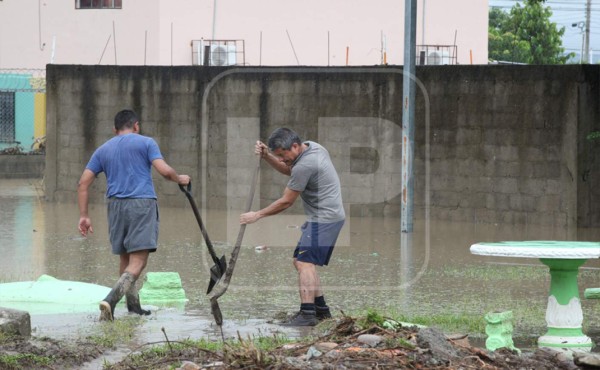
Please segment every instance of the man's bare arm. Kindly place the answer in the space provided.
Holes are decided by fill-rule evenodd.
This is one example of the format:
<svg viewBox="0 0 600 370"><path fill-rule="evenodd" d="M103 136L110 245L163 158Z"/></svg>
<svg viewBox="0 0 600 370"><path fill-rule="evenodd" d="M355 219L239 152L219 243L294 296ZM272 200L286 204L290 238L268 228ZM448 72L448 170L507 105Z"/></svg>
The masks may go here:
<svg viewBox="0 0 600 370"><path fill-rule="evenodd" d="M88 232L93 233L93 228L88 213L89 192L89 188L95 179L95 175L90 169L85 169L79 181L78 186L78 204L80 212L80 218L78 226L79 231L83 236L87 236Z"/></svg>
<svg viewBox="0 0 600 370"><path fill-rule="evenodd" d="M245 213L240 216L240 224L250 224L255 222L264 217L265 217L277 214L283 211L293 205L300 193L291 189L286 187L282 196L282 197L275 201L265 208L255 212L249 212Z"/></svg>
<svg viewBox="0 0 600 370"><path fill-rule="evenodd" d="M162 159L155 159L152 163L153 166L159 173L162 176L166 179L177 183L181 185L187 185L190 181L190 177L187 175L178 175L176 171Z"/></svg>

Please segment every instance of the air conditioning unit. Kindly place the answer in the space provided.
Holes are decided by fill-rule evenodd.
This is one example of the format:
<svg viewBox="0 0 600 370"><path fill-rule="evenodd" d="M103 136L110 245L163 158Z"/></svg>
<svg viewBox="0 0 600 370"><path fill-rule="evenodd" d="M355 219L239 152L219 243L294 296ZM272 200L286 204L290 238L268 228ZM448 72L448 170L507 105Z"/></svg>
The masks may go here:
<svg viewBox="0 0 600 370"><path fill-rule="evenodd" d="M237 65L237 55L235 42L212 42L204 40L192 40L192 65L226 66Z"/></svg>
<svg viewBox="0 0 600 370"><path fill-rule="evenodd" d="M428 52L426 64L429 65L446 65L450 64L450 57L447 51L436 50L434 51L430 51Z"/></svg>
<svg viewBox="0 0 600 370"><path fill-rule="evenodd" d="M213 66L229 66L236 65L236 48L235 44L224 43L226 44L211 44L210 49L209 65Z"/></svg>

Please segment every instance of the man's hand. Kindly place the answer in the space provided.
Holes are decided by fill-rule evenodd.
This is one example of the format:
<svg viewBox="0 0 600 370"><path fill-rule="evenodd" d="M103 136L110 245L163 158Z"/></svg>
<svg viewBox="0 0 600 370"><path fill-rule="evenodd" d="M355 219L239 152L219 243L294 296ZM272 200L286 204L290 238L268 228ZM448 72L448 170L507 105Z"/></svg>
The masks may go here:
<svg viewBox="0 0 600 370"><path fill-rule="evenodd" d="M178 181L177 181L179 185L185 186L189 184L191 180L190 176L186 175L178 175Z"/></svg>
<svg viewBox="0 0 600 370"><path fill-rule="evenodd" d="M260 141L257 141L255 145L255 154L260 155L262 159L263 158L268 155L269 151L267 145L266 145Z"/></svg>
<svg viewBox="0 0 600 370"><path fill-rule="evenodd" d="M82 236L87 237L88 232L93 233L93 228L91 223L91 219L88 217L80 217L79 224L78 228Z"/></svg>
<svg viewBox="0 0 600 370"><path fill-rule="evenodd" d="M241 214L240 217L240 224L251 224L259 220L260 216L259 212L246 212L248 213Z"/></svg>

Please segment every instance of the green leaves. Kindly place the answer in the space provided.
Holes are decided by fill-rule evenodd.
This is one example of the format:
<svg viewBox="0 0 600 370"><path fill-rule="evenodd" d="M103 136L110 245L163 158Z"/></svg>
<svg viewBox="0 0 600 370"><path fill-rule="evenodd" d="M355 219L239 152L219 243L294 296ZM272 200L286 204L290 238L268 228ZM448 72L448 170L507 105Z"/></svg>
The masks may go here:
<svg viewBox="0 0 600 370"><path fill-rule="evenodd" d="M544 7L545 0L526 0L523 6L517 2L508 13L494 7L489 14L489 25L488 29L489 35L488 51L490 59L517 63L538 64L565 64L574 54L563 55L565 50L562 46L562 37L565 31L564 27L558 27L556 23L551 22L552 10L548 7Z"/></svg>

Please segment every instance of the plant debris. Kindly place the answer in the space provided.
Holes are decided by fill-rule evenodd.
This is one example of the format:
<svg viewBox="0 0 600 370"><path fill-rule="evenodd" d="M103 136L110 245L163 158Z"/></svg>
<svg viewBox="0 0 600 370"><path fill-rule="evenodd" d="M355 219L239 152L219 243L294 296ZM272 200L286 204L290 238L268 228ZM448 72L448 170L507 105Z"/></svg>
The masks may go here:
<svg viewBox="0 0 600 370"><path fill-rule="evenodd" d="M316 330L325 330L323 335L306 340L278 345L268 350L262 348L255 339L238 337L236 341L227 341L215 351L202 348L195 341L171 341L147 344L132 352L118 363L104 365L105 370L144 369L156 370L161 369L341 369L566 369L578 369L573 360L561 352L545 349L538 349L533 352L519 354L503 348L493 352L469 345L468 335L447 336L435 328L418 328L414 326L404 326L396 322L385 321L383 325L344 315L337 319L326 320ZM65 343L49 339L33 339L29 340L8 341L0 345L0 369L74 369L99 356L106 347L82 341ZM9 363L8 359L20 358L19 363Z"/></svg>

